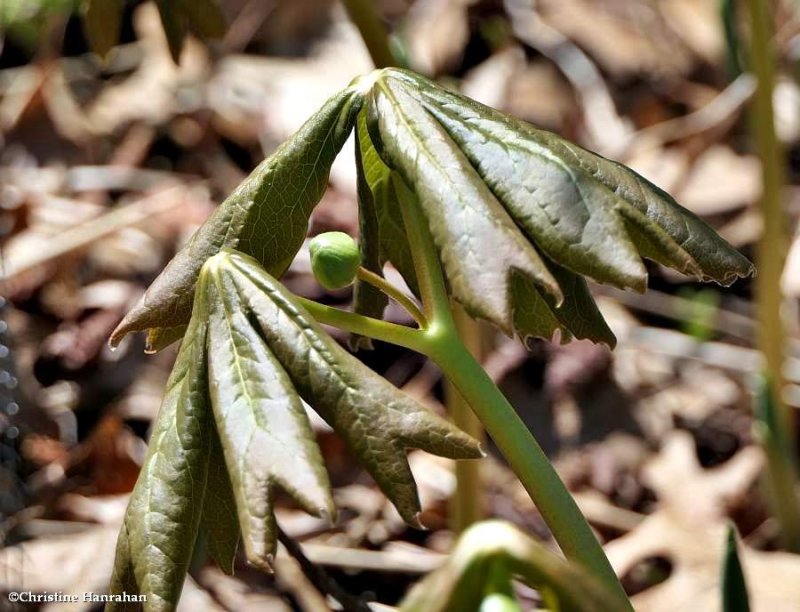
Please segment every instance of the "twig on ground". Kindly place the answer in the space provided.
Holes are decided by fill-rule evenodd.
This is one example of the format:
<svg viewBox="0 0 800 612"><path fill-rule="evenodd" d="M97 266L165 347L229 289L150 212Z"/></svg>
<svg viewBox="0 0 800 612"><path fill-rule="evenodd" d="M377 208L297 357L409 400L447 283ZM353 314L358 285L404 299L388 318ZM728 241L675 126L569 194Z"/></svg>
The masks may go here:
<svg viewBox="0 0 800 612"><path fill-rule="evenodd" d="M361 599L346 592L325 570L308 559L299 544L278 527L278 534L279 540L290 554L298 563L303 572L309 580L319 591L336 599L346 612L371 612L370 607Z"/></svg>

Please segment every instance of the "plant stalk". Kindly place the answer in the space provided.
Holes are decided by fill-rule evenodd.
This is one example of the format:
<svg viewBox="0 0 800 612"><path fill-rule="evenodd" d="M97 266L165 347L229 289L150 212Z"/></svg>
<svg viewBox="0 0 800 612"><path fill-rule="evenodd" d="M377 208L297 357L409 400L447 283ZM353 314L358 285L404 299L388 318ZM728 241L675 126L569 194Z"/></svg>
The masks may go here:
<svg viewBox="0 0 800 612"><path fill-rule="evenodd" d="M381 276L361 266L357 272L357 277L361 280L372 285L388 297L396 302L408 312L421 328L427 326L427 320L413 299L403 293Z"/></svg>
<svg viewBox="0 0 800 612"><path fill-rule="evenodd" d="M621 610L631 610L626 595L603 550L575 502L541 448L509 402L502 394L482 367L455 337L448 342L441 343L433 358L469 403L531 497L567 558L582 565L611 589L619 599Z"/></svg>
<svg viewBox="0 0 800 612"><path fill-rule="evenodd" d="M320 323L333 326L360 335L370 337L377 340L394 344L424 354L428 352L428 344L423 331L381 320L342 310L307 299L299 296L295 296L298 302Z"/></svg>
<svg viewBox="0 0 800 612"><path fill-rule="evenodd" d="M626 595L600 544L562 481L533 436L511 405L460 339L449 305L441 264L426 221L415 198L400 197L401 207L411 249L424 309L432 324L424 331L427 341L426 354L435 361L478 417L529 494L567 558L583 566L605 584L614 595L620 610L632 610ZM404 194L402 181L396 181L399 195Z"/></svg>
<svg viewBox="0 0 800 612"><path fill-rule="evenodd" d="M374 0L342 0L350 18L358 29L376 68L384 68L396 65L394 57L389 46L387 34L378 14Z"/></svg>
<svg viewBox="0 0 800 612"><path fill-rule="evenodd" d="M782 400L782 390L784 386L783 369L786 336L781 310L782 300L781 281L787 250L787 225L781 201L781 190L785 181L783 150L775 132L773 101L775 74L775 52L772 40L768 3L763 0L748 0L747 5L751 24L750 51L751 68L758 81L751 114L752 127L761 159L763 192L760 203L763 229L757 250L756 296L758 325L758 347L764 357L769 396L775 403L776 427L780 429L788 445L787 449L769 448L775 439L768 435L763 442L767 456L773 459L769 463L768 476L772 484L773 504L779 516L782 534L787 548L796 552L800 551L800 515L786 516L786 509L797 508L797 499L780 499L782 487L777 486L782 474L794 472L795 445L795 427L790 409ZM776 465L775 461L789 463L784 466Z"/></svg>

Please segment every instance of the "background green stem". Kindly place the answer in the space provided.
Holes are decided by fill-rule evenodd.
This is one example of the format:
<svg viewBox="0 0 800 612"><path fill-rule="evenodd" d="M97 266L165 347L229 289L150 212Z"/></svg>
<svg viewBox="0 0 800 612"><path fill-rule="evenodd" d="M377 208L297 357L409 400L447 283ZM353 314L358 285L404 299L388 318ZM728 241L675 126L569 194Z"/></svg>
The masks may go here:
<svg viewBox="0 0 800 612"><path fill-rule="evenodd" d="M389 46L387 34L378 14L376 4L373 0L342 0L350 18L357 27L373 61L376 68L384 68L397 65Z"/></svg>
<svg viewBox="0 0 800 612"><path fill-rule="evenodd" d="M457 533L461 533L474 523L484 518L485 506L481 476L483 463L479 461L457 461L455 465L456 489L450 501L450 514L449 521L451 529ZM456 426L483 444L485 435L481 422L449 379L445 380L445 401L448 413ZM454 305L453 313L457 331L466 349L480 362L482 352L480 328L466 313L460 305Z"/></svg>
<svg viewBox="0 0 800 612"><path fill-rule="evenodd" d="M763 192L760 203L763 228L757 251L756 299L758 322L758 346L764 357L767 384L771 387L767 393L775 404L776 427L781 430L786 443L786 448L774 447L774 436L763 437L766 455L771 458L768 469L774 508L779 521L785 545L791 550L800 552L800 518L793 486L787 491L779 484L785 474L794 473L795 449L795 430L791 411L782 400L785 333L781 310L782 299L781 280L787 249L787 225L781 201L781 192L784 181L784 158L782 148L775 131L773 101L775 74L775 53L772 38L771 18L768 3L763 0L748 0L747 5L751 24L750 51L751 64L758 81L751 116L752 126L761 159Z"/></svg>

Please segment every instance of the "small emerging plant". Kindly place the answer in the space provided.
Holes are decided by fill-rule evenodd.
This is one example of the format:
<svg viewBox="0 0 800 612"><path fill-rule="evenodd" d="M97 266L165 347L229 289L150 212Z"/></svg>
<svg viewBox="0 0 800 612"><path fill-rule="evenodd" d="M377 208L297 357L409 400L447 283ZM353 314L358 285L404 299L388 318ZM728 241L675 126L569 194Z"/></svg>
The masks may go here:
<svg viewBox="0 0 800 612"><path fill-rule="evenodd" d="M443 564L411 589L400 605L400 612L520 612L521 608L514 593L511 579L517 579L538 589L547 609L580 612L612 611L623 609L627 604L626 600L620 600L593 576L582 568L566 562L511 524L500 520L487 520L473 525L463 533Z"/></svg>
<svg viewBox="0 0 800 612"><path fill-rule="evenodd" d="M524 341L533 337L586 338L613 346L615 339L591 297L584 276L622 288L646 289L643 256L699 278L727 284L754 271L751 264L690 212L630 169L442 88L408 70L384 69L360 78L332 98L233 193L174 258L112 335L114 345L128 332L147 330L149 351L184 338L119 540L112 590L147 594L147 610L174 610L198 535L203 534L219 567L230 572L240 537L249 562L268 569L277 543L272 501L277 487L286 490L308 513L335 517L328 478L303 407L305 401L335 429L409 524L418 527L419 499L404 451L412 447L455 459L476 459L482 454L476 442L365 367L324 332L321 323L350 331L353 346L366 346L374 339L410 348L433 359L472 408L533 499L567 558L609 595L617 610L630 606L609 562L566 488L515 411L459 339L453 319L453 303ZM294 296L279 281L305 240L310 213L323 195L332 162L351 131L356 130L360 234L357 257L351 238L340 234L318 237L311 246L315 274L323 285L336 288L355 280L354 312L347 312ZM390 297L406 308L418 324L410 328L380 320ZM415 296L408 296L382 278L386 261L397 267Z"/></svg>

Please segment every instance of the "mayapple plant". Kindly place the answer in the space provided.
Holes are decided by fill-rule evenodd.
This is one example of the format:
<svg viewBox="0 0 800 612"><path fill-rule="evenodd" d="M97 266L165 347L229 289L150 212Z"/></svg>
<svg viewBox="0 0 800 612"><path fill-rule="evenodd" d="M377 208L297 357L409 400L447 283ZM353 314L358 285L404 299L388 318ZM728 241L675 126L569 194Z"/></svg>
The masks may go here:
<svg viewBox="0 0 800 612"><path fill-rule="evenodd" d="M336 513L326 471L305 411L306 403L331 425L409 524L418 527L419 499L405 453L411 447L458 460L478 459L483 453L475 441L371 371L323 331L322 323L351 332L351 347L365 347L374 339L410 348L433 359L472 408L529 493L568 560L593 577L606 594L609 610L629 609L627 598L600 546L565 487L517 414L460 340L453 320L453 303L525 341L533 337L585 338L613 346L615 339L592 299L584 278L644 292L647 276L642 256L702 280L727 284L754 271L751 263L671 197L628 168L445 89L410 71L388 68L361 77L331 99L229 196L164 270L111 336L115 345L129 332L146 331L149 351L183 340L119 538L111 591L146 594L148 610L173 610L199 537L222 569L230 573L240 539L249 563L268 570L277 544L272 498L280 487L309 513L334 519ZM351 132L356 134L360 231L358 246L342 234L320 236L310 245L315 274L325 287L340 287L355 281L353 311L344 311L295 296L278 281L304 243L310 215L326 189L331 164ZM411 328L380 320L390 297L405 307L417 322ZM381 273L387 261L399 269L414 297L391 285Z"/></svg>

